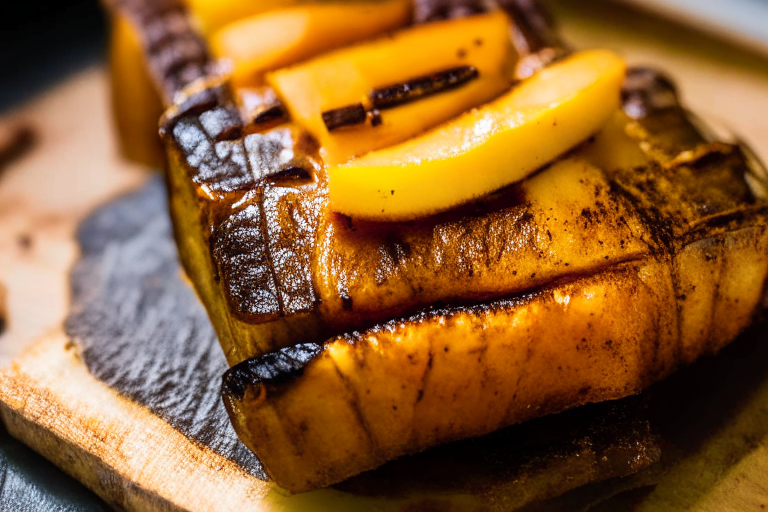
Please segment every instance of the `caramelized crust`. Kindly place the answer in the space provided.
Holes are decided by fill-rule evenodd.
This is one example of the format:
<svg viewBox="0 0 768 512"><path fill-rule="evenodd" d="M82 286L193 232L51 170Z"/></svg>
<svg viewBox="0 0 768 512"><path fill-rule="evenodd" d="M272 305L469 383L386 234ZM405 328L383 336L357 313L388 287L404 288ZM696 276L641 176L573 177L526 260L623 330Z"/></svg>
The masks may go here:
<svg viewBox="0 0 768 512"><path fill-rule="evenodd" d="M626 110L632 119L621 116L596 140L544 173L464 209L418 222L383 225L353 221L329 211L323 163L310 143L301 140L292 127L248 134L226 85L181 88L178 80L168 79L178 68L167 58L156 58L171 41L194 38L183 8L170 0L157 3L128 2L132 18L148 24L144 38L154 76L178 101L165 116L162 131L170 161L171 197L182 259L210 312L231 364L301 341L320 341L328 335L381 322L438 303L471 303L519 293L557 280L671 250L670 242L706 217L738 209L751 199L743 178L741 155L733 147L705 141L676 104L676 95L669 81L650 71L632 71L624 95ZM501 5L513 18L531 56L552 47L562 54L565 50L536 3L509 0ZM489 5L437 1L416 3L415 22L465 15ZM155 20L170 19L166 30ZM697 179L702 173L712 181Z"/></svg>
<svg viewBox="0 0 768 512"><path fill-rule="evenodd" d="M273 480L292 491L303 491L333 483L398 456L589 402L613 399L635 393L702 354L716 352L747 326L763 303L768 271L768 174L738 147L709 140L680 107L672 84L652 71L632 71L624 93L624 108L600 134L522 183L454 211L414 222L383 224L356 222L329 210L326 171L315 144L302 138L291 124L266 133L243 120L227 84L211 72L206 47L194 33L182 7L171 1L124 0L128 15L141 27L152 74L168 106L160 129L167 155L170 202L180 257L210 315L232 369L224 378L224 398L238 434L263 462ZM540 11L529 1L474 2L439 0L416 3L416 22L466 15L499 5L512 15L521 60L516 77L522 79L567 52ZM168 20L151 31L153 21Z"/></svg>
<svg viewBox="0 0 768 512"><path fill-rule="evenodd" d="M232 363L294 343L286 333L295 319L303 323L311 316L317 336L363 327L437 303L476 302L518 293L567 277L674 250L674 242L710 218L734 212L755 201L743 177L745 163L737 148L705 142L678 107L661 110L638 121L620 115L597 139L539 175L464 209L417 222L389 224L355 222L328 210L321 165L313 170L313 182L275 183L274 176L296 159L291 143L261 146L240 141L216 143L182 121L175 131L195 130L197 147L187 146L188 163L198 155L225 155L231 160L203 162L193 179L214 195L252 187L238 197L238 205L198 231L213 234L201 242L210 247L228 317L253 327L253 335L225 342ZM260 324L278 321L284 326L267 333ZM242 149L209 151L211 146L227 147L236 144ZM249 165L272 177L256 179ZM281 167L273 157L279 151L284 160ZM223 172L219 177L206 172L208 168ZM684 162L679 155L698 155ZM271 167L252 162L273 162ZM322 338L305 338L300 341L318 341Z"/></svg>
<svg viewBox="0 0 768 512"><path fill-rule="evenodd" d="M706 141L678 107L667 107L633 122L622 115L596 139L495 201L413 226L356 226L332 217L319 227L332 246L347 248L336 266L323 266L331 275L352 274L348 262L357 262L355 295L347 288L333 315L353 319L367 299L374 314L388 305L411 304L429 294L454 295L447 306L428 305L421 312L351 330L321 343L305 343L236 365L224 377L223 390L227 407L238 434L263 460L271 478L289 490L300 492L331 484L405 454L450 441L485 434L504 426L591 402L609 400L634 394L704 354L715 354L748 326L763 306L768 277L768 206L763 199L768 188L768 172L748 165L741 148ZM513 290L505 297L489 300L476 292L505 288ZM505 261L529 266L521 277ZM536 195L539 180L548 193Z"/></svg>
<svg viewBox="0 0 768 512"><path fill-rule="evenodd" d="M509 274L513 261L492 265L489 253L484 284L474 280L466 262L474 239L488 236L483 231L503 231L523 242L518 232L521 216L531 224L525 205L501 199L506 208L480 206L478 211L495 211L492 222L453 214L453 218L430 220L422 226L399 225L387 232L376 226L355 226L328 210L324 165L310 141L302 141L292 127L241 136L250 129L237 121L237 111L225 86L194 91L187 87L164 117L161 130L170 159L169 174L172 207L182 259L212 317L229 362L233 363L295 343L295 339L318 340L352 326L362 326L423 307L431 302L461 299L473 301L508 293L531 285L524 275L529 269L520 267L516 285L494 283L497 274ZM447 290L440 286L426 293L418 292L401 302L397 299L415 290L433 286L435 265L419 272L417 260L441 258L444 251L452 252L446 272L461 278ZM519 22L534 26L544 18L523 7L509 10ZM403 258L389 251L413 247L415 256ZM392 276L391 262L393 256L401 267ZM469 282L479 283L465 293L459 291ZM439 238L453 236L459 240L441 242ZM391 281L389 287L377 284L382 279ZM188 218L191 211L201 212L194 219ZM496 245L508 242L497 236ZM547 280L545 271L537 283ZM541 253L540 246L530 252ZM516 261L525 257L519 252Z"/></svg>

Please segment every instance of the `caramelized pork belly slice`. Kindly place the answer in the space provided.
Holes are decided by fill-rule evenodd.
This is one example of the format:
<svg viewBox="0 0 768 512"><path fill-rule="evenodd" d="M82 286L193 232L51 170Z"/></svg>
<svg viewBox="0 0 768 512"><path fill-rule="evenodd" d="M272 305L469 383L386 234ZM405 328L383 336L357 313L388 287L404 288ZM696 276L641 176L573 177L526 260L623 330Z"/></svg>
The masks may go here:
<svg viewBox="0 0 768 512"><path fill-rule="evenodd" d="M658 255L619 265L515 297L479 305L432 310L334 338L323 345L303 344L237 365L225 375L223 389L228 411L240 438L260 457L271 478L290 491L304 491L334 483L396 457L454 440L482 435L504 426L587 403L614 399L633 394L703 354L715 352L750 324L761 303L768 271L768 223L765 206L748 220L723 220L682 245L674 255Z"/></svg>

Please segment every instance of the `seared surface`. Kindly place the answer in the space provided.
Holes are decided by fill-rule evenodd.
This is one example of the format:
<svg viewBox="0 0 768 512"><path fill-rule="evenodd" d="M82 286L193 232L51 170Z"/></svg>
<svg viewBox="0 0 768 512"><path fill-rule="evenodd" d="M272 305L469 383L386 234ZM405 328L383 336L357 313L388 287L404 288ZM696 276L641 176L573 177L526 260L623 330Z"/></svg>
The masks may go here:
<svg viewBox="0 0 768 512"><path fill-rule="evenodd" d="M549 268L537 273L517 263L532 255L540 256L563 241L550 229L547 242L535 216L546 218L543 208L531 212L519 190L506 190L488 204L446 218L432 219L422 224L394 226L357 226L327 210L324 168L315 148L289 127L242 137L226 87L218 86L187 94L165 116L162 130L170 160L171 205L183 261L209 311L229 361L234 363L299 341L316 341L352 326L359 327L416 310L433 302L485 300L539 285L558 273L553 267L570 265L576 253L550 254ZM520 77L524 77L565 51L546 15L534 1L507 1L499 3L514 20L514 42L520 54L534 59L521 61ZM492 5L429 0L417 3L415 23L471 14ZM603 254L621 261L633 257L638 248L631 244ZM442 284L436 273L458 279L447 290ZM529 247L526 253L500 249L510 244ZM597 223L607 231L624 225L606 221ZM497 283L499 275L517 275L512 284L506 277ZM201 212L198 218L188 218L191 211Z"/></svg>
<svg viewBox="0 0 768 512"><path fill-rule="evenodd" d="M579 405L634 394L704 354L715 353L746 329L763 306L768 273L768 206L764 200L768 176L763 169L748 165L741 148L705 140L677 106L652 110L636 121L621 114L593 141L493 200L418 223L398 225L364 225L328 213L319 228L315 282L321 299L318 312L328 326L341 317L347 326L332 326L346 333L312 348L310 361L261 369L268 359L256 359L233 368L224 380L225 402L239 436L262 458L271 477L290 490L303 491L333 483L397 457L449 441L485 434L501 427ZM376 324L409 310L424 308L420 313ZM252 385L243 389L249 371Z"/></svg>
<svg viewBox="0 0 768 512"><path fill-rule="evenodd" d="M322 163L312 168L312 181L293 184L277 183L251 162L250 150L238 137L238 123L225 123L227 116L210 114L211 129L193 107L200 137L172 129L175 118L166 123L166 141L171 160L172 207L182 257L214 321L230 362L271 353L232 373L224 389L229 412L241 438L265 460L269 474L288 489L301 491L332 483L396 457L448 441L483 434L506 425L589 402L612 399L640 391L681 364L720 349L749 324L762 301L766 276L766 175L748 168L739 148L706 140L674 103L667 84L653 77L648 83L629 87L625 95L627 110L593 140L524 183L454 213L406 225L364 225L331 213L326 206ZM525 39L530 48L544 47L517 75L523 77L563 52L538 31L541 40ZM309 342L308 358L281 357L296 342ZM520 35L540 23L528 10L521 9ZM450 6L425 16L451 16L462 11ZM270 175L291 175L287 162ZM202 213L197 219L183 219L192 210ZM333 333L347 333L319 344ZM424 310L447 302L446 309Z"/></svg>
<svg viewBox="0 0 768 512"><path fill-rule="evenodd" d="M248 143L259 135L250 135L243 141L214 142L194 121L181 120L174 131L183 142L188 164L198 173L191 177L209 194L220 195L216 202L222 217L213 216L199 228L209 244L228 314L247 325L281 320L285 325L268 334L261 330L250 339L230 339L218 329L233 363L293 342L281 333L291 328L292 317L304 322L312 316L318 338L294 338L294 342L321 341L326 334L363 327L438 303L468 303L506 296L650 255L676 252L686 234L756 201L744 178L745 164L738 148L705 141L679 108L669 106L636 121L619 115L600 137L543 173L464 208L417 222L384 224L357 222L327 210L322 166L301 165L314 174L314 181L287 182L276 177L286 169L297 167L298 151L286 138L262 144ZM238 191L241 183L250 191L230 197L226 193Z"/></svg>
<svg viewBox="0 0 768 512"><path fill-rule="evenodd" d="M257 478L266 478L256 457L235 439L220 400L218 380L227 366L203 310L190 287L182 280L165 207L165 189L156 179L139 193L131 194L98 210L81 226L79 239L83 254L72 277L75 308L68 320L68 333L77 341L90 372L121 394L141 404L199 444L227 458ZM340 501L354 496L379 498L381 505L404 499L415 507L427 502L449 504L471 495L480 510L505 504L501 511L557 495L577 486L640 471L658 463L659 445L640 400L603 404L495 433L491 436L443 447L392 464L345 483ZM304 358L313 352L299 347L289 361L275 355L269 364L255 370L264 380ZM249 372L243 386L253 383Z"/></svg>

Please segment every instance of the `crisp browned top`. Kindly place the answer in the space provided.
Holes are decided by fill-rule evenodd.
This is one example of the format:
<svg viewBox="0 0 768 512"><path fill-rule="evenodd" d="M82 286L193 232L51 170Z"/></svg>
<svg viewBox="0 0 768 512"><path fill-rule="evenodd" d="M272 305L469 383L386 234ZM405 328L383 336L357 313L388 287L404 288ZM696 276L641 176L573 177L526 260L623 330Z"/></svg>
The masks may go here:
<svg viewBox="0 0 768 512"><path fill-rule="evenodd" d="M418 222L385 224L355 222L328 210L324 165L313 142L289 127L253 133L241 117L227 83L218 78L201 38L193 30L183 6L177 1L124 0L117 4L142 27L149 61L156 80L173 103L163 121L162 136L183 165L198 194L212 258L231 314L243 322L255 324L309 315L317 316L322 336L412 313L436 303L475 303L541 286L554 280L607 267L645 254L670 252L692 233L732 222L757 201L744 178L748 166L739 149L707 140L679 107L673 86L665 77L647 70L633 70L624 90L624 107L635 133L631 134L653 162L642 169L606 168L604 173L586 173L573 189L589 195L588 205L549 219L547 201L557 208L557 198L539 194L530 183L517 184L467 207ZM544 14L531 1L505 0L499 3L513 16L516 45L529 64L517 70L521 76L557 56L563 47ZM414 22L471 14L481 9L480 3L463 0L417 0Z"/></svg>

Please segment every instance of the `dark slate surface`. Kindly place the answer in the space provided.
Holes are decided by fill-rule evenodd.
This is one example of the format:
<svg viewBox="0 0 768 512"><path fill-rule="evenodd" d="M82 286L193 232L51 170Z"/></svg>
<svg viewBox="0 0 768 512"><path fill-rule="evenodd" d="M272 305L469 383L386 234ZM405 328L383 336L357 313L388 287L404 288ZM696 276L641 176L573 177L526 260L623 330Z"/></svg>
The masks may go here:
<svg viewBox="0 0 768 512"><path fill-rule="evenodd" d="M228 420L220 398L221 377L227 366L206 314L190 286L183 280L167 214L166 193L162 180L157 176L138 192L123 197L99 209L82 224L78 235L83 255L72 271L73 309L67 323L67 331L82 347L88 370L110 386L154 412L190 438L232 460L257 477L265 479L259 460L239 442ZM378 470L347 481L341 488L349 493L399 496L420 488L456 488L456 474L463 474L462 482L472 475L483 484L500 475L515 475L526 462L526 453L538 461L566 455L582 442L594 443L597 449L626 445L614 437L629 436L633 442L646 442L655 450L655 435L649 435L646 408L651 423L661 433L669 463L685 454L697 453L704 441L711 438L768 377L768 348L765 323L759 324L716 358L707 358L648 390L640 400L630 398L586 407L512 427L483 438L456 443L392 462ZM53 480L67 478L43 461L31 459L28 472L18 471L19 445L5 446L0 438L0 510L80 512L106 509L99 501L67 502L66 483L59 487ZM30 508L13 508L10 501L23 494ZM571 510L573 492L559 498ZM762 438L768 430L762 425L754 438ZM612 414L627 420L603 422ZM555 440L539 442L533 432ZM732 453L735 462L746 453ZM436 471L446 478L435 478Z"/></svg>
<svg viewBox="0 0 768 512"><path fill-rule="evenodd" d="M110 508L76 481L59 470L52 464L25 446L10 437L0 425L0 511L7 512L108 512Z"/></svg>
<svg viewBox="0 0 768 512"><path fill-rule="evenodd" d="M205 311L189 284L183 278L167 212L166 191L161 177L154 178L139 191L115 200L95 212L80 225L78 236L82 254L71 275L73 306L66 323L67 334L81 346L89 371L112 388L144 406L190 438L233 461L258 478L266 478L258 459L238 440L230 424L220 397L221 376L228 367ZM345 490L360 494L389 492L394 495L432 488L456 489L455 474L470 470L477 481L496 481L514 478L529 459L543 460L568 456L586 442L617 446L624 437L647 444L650 451L656 450L654 436L649 435L647 422L636 415L636 407L625 402L617 406L607 403L509 428L488 437L440 447L423 454L394 461L380 470L349 481ZM454 461L445 479L435 478L435 470L447 460ZM554 432L555 442L537 440L530 430ZM606 423L600 419L611 416L628 419ZM417 473L426 475L424 482L418 481Z"/></svg>
<svg viewBox="0 0 768 512"><path fill-rule="evenodd" d="M123 197L98 210L81 224L78 235L83 255L71 273L73 307L66 324L67 333L82 346L85 362L94 375L129 398L143 405L194 441L233 461L257 478L266 478L259 461L238 439L230 424L220 396L221 375L228 368L206 313L189 284L183 280L167 212L166 193L162 180L156 176L140 191Z"/></svg>

